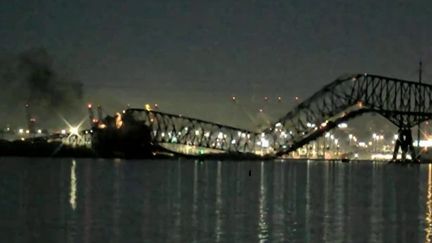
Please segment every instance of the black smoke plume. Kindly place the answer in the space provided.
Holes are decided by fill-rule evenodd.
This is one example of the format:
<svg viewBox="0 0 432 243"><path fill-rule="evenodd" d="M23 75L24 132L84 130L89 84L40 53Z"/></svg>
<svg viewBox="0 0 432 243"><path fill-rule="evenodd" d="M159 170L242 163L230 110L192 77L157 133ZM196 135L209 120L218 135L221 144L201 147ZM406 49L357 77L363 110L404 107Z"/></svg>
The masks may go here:
<svg viewBox="0 0 432 243"><path fill-rule="evenodd" d="M40 48L26 51L16 56L9 57L0 63L0 103L0 112L3 118L0 122L0 126L4 126L6 123L12 126L25 125L25 105L29 104L32 115L37 118L38 127L59 127L63 126L59 115L66 117L74 117L81 106L83 91L81 82L75 81L61 72L55 69L55 64L54 60L45 49Z"/></svg>

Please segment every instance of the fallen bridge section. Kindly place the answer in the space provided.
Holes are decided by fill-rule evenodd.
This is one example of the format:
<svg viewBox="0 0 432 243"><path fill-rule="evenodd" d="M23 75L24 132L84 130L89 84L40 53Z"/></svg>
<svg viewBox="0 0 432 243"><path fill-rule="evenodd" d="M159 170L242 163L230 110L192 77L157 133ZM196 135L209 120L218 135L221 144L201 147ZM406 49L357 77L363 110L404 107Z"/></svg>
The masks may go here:
<svg viewBox="0 0 432 243"><path fill-rule="evenodd" d="M178 115L143 109L128 109L124 111L124 116L132 117L135 120L144 124L150 128L152 139L155 143L164 144L176 144L232 153L258 154L257 153L267 154L271 152L264 149L270 149L270 144L266 143L260 134L250 131L220 124Z"/></svg>

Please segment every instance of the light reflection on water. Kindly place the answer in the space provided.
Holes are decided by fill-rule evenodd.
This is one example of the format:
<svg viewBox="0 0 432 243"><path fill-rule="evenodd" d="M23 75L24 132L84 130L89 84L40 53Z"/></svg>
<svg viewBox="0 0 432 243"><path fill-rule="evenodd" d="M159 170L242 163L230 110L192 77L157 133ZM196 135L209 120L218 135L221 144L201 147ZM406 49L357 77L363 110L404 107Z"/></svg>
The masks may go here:
<svg viewBox="0 0 432 243"><path fill-rule="evenodd" d="M260 182L259 189L260 187L259 200L259 213L258 234L258 238L260 242L264 242L268 237L268 228L266 220L267 216L267 212L268 210L266 207L266 198L267 198L266 194L265 175L265 171L264 162L261 162L260 167Z"/></svg>
<svg viewBox="0 0 432 243"><path fill-rule="evenodd" d="M76 183L76 161L74 160L73 159L71 164L70 181L70 191L69 196L70 194L70 199L69 201L72 209L75 210L76 208L76 192L77 188Z"/></svg>
<svg viewBox="0 0 432 243"><path fill-rule="evenodd" d="M425 229L426 234L425 238L425 242L429 243L430 241L431 243L432 233L432 164L429 164L428 167L427 187L427 197L426 204L425 217L426 215L425 222L426 220Z"/></svg>
<svg viewBox="0 0 432 243"><path fill-rule="evenodd" d="M216 211L215 209L216 217L216 225L215 230L216 238L216 242L220 242L221 238L222 231L221 228L222 219L221 216L222 205L221 188L221 179L222 181L221 168L222 164L219 160L217 163L217 169L216 188Z"/></svg>
<svg viewBox="0 0 432 243"><path fill-rule="evenodd" d="M243 161L237 162L161 160L154 161L90 160L3 158L0 163L0 237L11 242L169 242L324 242L432 242L432 165L409 166L387 165L372 163L337 163L289 161L280 163Z"/></svg>

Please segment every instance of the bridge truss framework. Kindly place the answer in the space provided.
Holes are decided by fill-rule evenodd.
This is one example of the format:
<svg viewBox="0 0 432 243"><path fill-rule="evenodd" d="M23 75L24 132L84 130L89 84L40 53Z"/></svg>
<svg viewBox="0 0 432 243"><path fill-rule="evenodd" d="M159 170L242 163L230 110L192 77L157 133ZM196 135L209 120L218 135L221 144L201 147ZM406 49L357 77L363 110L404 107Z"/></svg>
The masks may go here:
<svg viewBox="0 0 432 243"><path fill-rule="evenodd" d="M325 86L309 98L305 100L279 120L263 131L255 132L183 116L142 109L127 109L125 113L144 123L151 128L154 143L172 143L221 150L232 153L255 153L260 152L264 154L281 155L289 153L316 139L342 122L346 121L364 113L372 112L380 114L399 128L401 136L406 136L408 130L419 123L423 122L432 118L432 85L375 75L363 74L345 75ZM409 145L401 144L403 150Z"/></svg>

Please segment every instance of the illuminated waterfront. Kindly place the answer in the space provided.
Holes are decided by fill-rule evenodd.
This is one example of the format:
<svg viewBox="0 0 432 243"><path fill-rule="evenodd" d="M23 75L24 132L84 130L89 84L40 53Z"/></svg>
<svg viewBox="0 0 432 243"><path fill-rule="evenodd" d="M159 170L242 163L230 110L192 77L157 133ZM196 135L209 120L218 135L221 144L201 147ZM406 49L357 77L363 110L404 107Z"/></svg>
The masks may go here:
<svg viewBox="0 0 432 243"><path fill-rule="evenodd" d="M261 240L297 242L408 242L430 242L431 228L431 197L432 165L405 166L363 162L343 163L294 161L276 162L227 161L151 160L106 160L32 159L12 158L2 158L0 165L0 237L15 242L210 242L255 242Z"/></svg>

